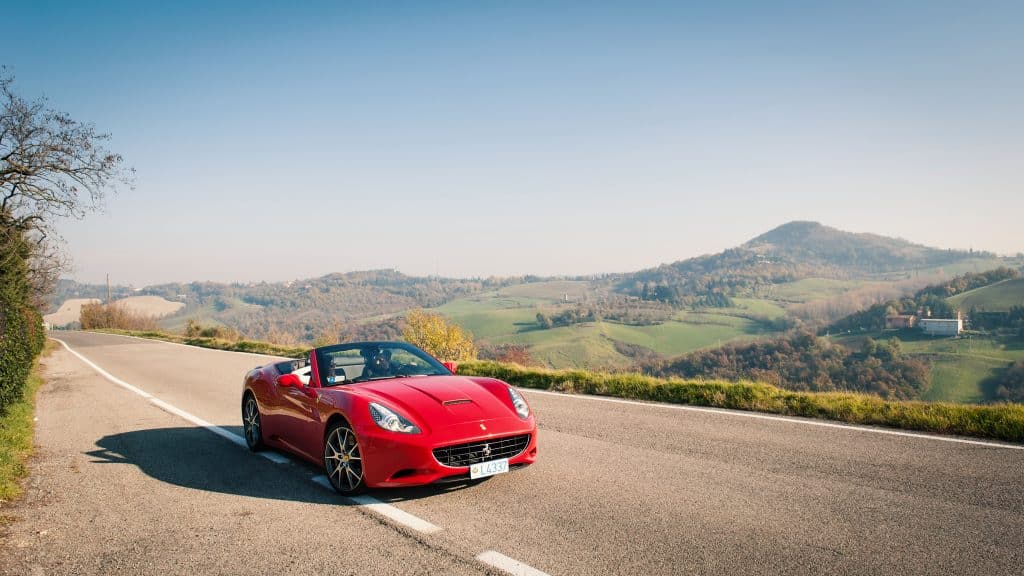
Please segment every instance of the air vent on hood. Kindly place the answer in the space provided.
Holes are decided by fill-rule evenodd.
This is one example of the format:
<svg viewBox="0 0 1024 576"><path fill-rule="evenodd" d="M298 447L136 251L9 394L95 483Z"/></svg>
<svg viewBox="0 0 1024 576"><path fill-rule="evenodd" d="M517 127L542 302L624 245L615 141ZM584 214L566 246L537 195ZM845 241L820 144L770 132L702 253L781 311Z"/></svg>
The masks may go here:
<svg viewBox="0 0 1024 576"><path fill-rule="evenodd" d="M460 404L471 403L471 399L458 399L454 400L451 400L443 402L443 405L447 406L452 405L456 405Z"/></svg>

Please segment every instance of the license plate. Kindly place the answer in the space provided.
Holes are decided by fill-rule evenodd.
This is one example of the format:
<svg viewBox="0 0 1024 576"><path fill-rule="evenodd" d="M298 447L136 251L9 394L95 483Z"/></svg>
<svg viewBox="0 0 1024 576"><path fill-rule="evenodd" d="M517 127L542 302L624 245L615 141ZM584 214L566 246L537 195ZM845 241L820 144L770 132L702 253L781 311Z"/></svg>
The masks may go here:
<svg viewBox="0 0 1024 576"><path fill-rule="evenodd" d="M470 475L472 479L482 478L508 472L509 468L508 459L506 458L472 465L470 468Z"/></svg>

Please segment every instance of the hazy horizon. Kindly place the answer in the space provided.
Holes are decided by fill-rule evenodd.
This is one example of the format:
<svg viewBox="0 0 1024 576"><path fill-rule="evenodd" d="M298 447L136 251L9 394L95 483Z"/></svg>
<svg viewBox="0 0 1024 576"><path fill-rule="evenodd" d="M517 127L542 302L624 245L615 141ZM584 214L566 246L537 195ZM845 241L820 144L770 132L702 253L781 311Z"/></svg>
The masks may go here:
<svg viewBox="0 0 1024 576"><path fill-rule="evenodd" d="M8 7L9 37L1 61L16 78L15 90L27 98L47 96L52 106L114 135L111 147L137 169L137 187L107 200L107 212L59 226L76 267L68 276L79 281L142 285L196 281L280 281L355 270L397 269L407 274L455 277L583 275L631 271L730 248L791 220L812 220L843 230L897 237L928 246L1016 254L1024 249L1019 217L1024 209L1024 138L1024 38L1018 33L1024 6L1013 2L863 2L837 7L805 2L687 5L676 3L305 3L284 7L262 2L141 6L127 1L95 4L38 2Z"/></svg>
<svg viewBox="0 0 1024 576"><path fill-rule="evenodd" d="M715 254L727 249L739 246L762 234L778 227L774 226L769 229L763 230L731 245L724 247L720 250L685 256L669 261L656 263L650 266L618 270L604 270L570 274L566 273L538 274L529 271L514 274L470 275L449 275L429 273L414 273L394 267L379 267L337 270L325 270L304 276L286 277L270 277L235 279L225 278L215 279L209 278L171 279L142 284L112 277L110 279L112 285L142 288L148 286L176 283L209 282L230 284L235 283L279 283L317 278L333 274L342 274L383 270L394 270L408 276L454 278L465 279L476 278L485 279L489 277L497 278L531 276L557 278L562 277L580 277L610 275L635 272L640 270L704 255ZM106 280L106 274L96 279L84 279L71 274L64 274L61 279L73 280L83 284L103 284ZM994 252L980 247L971 247L967 248L928 246L929 248L963 250L972 249L976 252ZM1014 257L1020 255L1019 251L1011 253L994 253L998 257ZM911 239L895 236L883 235L888 237L920 245ZM837 228L826 223L817 223L832 228ZM839 229L845 232L860 233L857 231Z"/></svg>

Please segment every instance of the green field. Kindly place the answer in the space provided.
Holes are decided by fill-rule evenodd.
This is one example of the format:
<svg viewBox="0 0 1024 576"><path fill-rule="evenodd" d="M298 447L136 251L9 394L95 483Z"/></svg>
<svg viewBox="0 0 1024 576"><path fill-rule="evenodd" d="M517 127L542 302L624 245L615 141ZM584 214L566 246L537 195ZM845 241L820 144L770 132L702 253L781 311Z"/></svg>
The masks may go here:
<svg viewBox="0 0 1024 576"><path fill-rule="evenodd" d="M989 311L1007 311L1012 306L1024 306L1024 278L1014 278L972 290L949 298L947 302L962 310L969 310L975 307Z"/></svg>
<svg viewBox="0 0 1024 576"><path fill-rule="evenodd" d="M931 367L931 388L922 396L922 400L933 401L978 403L991 401L981 384L997 370L1016 360L1024 360L1024 343L1011 341L1007 342L992 338L974 335L960 338L933 338L923 336L916 332L896 331L886 331L867 335L838 337L833 340L858 350L866 336L882 341L895 336L900 338L904 353L924 358Z"/></svg>
<svg viewBox="0 0 1024 576"><path fill-rule="evenodd" d="M547 366L559 368L628 368L634 361L615 350L615 341L646 347L664 355L672 356L741 339L747 339L767 333L762 325L745 317L753 315L774 319L786 312L774 302L752 299L736 299L736 307L698 312L679 312L670 321L648 326L633 326L610 321L594 322L541 330L536 323L537 312L554 313L563 308L566 297L572 302L584 301L599 295L589 282L553 281L519 285L455 300L434 309L471 332L479 342L487 344L517 343L528 346L534 360Z"/></svg>
<svg viewBox="0 0 1024 576"><path fill-rule="evenodd" d="M842 280L819 278L808 278L802 280L774 285L766 296L773 300L792 303L801 303L835 297L849 291L863 287L873 283L854 280Z"/></svg>

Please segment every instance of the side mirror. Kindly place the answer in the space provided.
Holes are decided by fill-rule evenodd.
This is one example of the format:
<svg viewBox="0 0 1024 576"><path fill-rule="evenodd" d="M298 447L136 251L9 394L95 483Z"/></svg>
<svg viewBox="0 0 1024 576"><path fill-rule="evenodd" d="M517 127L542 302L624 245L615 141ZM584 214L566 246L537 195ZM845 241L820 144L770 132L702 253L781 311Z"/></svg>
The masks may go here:
<svg viewBox="0 0 1024 576"><path fill-rule="evenodd" d="M301 389L303 387L302 383L300 379L297 375L289 373L279 376L276 381L279 386L284 387L293 387Z"/></svg>
<svg viewBox="0 0 1024 576"><path fill-rule="evenodd" d="M456 362L446 361L448 362L443 362L443 366L453 373L454 374L458 373L457 372L457 364Z"/></svg>

